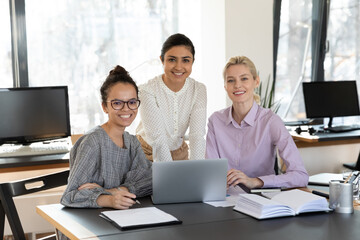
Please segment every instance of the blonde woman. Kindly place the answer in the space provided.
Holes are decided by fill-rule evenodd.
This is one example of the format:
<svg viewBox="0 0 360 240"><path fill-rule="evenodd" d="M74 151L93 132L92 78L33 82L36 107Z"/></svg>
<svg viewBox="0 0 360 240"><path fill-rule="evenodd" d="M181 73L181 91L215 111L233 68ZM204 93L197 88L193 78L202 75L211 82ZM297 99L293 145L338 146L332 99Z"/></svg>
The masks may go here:
<svg viewBox="0 0 360 240"><path fill-rule="evenodd" d="M232 106L213 113L209 119L206 143L206 158L228 158L228 170L227 182L228 186L234 186L238 184L242 184L249 188L274 187L299 187L306 186L308 182L308 176L297 148L292 138L280 118L269 109L264 109L255 101L260 99L254 92L255 88L259 86L260 80L254 63L248 58L244 56L232 57L225 66L223 73L225 90L232 102ZM287 167L286 173L281 175L276 175L274 169L276 149Z"/></svg>

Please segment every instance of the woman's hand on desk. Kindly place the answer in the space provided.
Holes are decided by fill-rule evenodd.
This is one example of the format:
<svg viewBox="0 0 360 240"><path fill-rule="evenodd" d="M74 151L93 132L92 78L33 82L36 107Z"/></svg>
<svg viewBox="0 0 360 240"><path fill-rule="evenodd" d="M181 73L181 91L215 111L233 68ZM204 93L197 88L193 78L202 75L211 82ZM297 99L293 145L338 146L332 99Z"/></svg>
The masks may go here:
<svg viewBox="0 0 360 240"><path fill-rule="evenodd" d="M264 184L263 181L258 178L251 178L249 177L241 171L240 170L232 169L228 171L227 176L227 183L228 187L233 186L234 186L240 183L244 185L248 188L250 189L255 188L259 188L263 187Z"/></svg>
<svg viewBox="0 0 360 240"><path fill-rule="evenodd" d="M132 199L136 199L136 195L129 192L127 188L123 187L119 187L122 189L117 188L109 189L104 189L108 192L112 194L110 195L100 195L97 200L97 204L100 206L104 207L108 207L116 209L127 209L132 206L136 202ZM95 183L85 183L78 188L78 190L85 189L102 188L101 186Z"/></svg>
<svg viewBox="0 0 360 240"><path fill-rule="evenodd" d="M114 194L110 195L100 195L97 200L97 204L100 206L104 207L108 207L116 209L127 209L131 207L136 202L132 199L136 199L136 195L124 190L120 191L121 190L117 190Z"/></svg>

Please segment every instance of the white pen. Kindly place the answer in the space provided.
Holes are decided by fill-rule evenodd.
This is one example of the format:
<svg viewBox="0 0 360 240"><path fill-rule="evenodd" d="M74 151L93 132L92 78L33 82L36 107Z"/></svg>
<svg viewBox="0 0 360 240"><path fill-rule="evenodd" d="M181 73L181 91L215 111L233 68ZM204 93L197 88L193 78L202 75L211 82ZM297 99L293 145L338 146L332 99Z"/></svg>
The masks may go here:
<svg viewBox="0 0 360 240"><path fill-rule="evenodd" d="M141 204L140 201L135 198L130 198L133 200L138 204ZM119 187L116 188L120 191L126 191L124 190Z"/></svg>

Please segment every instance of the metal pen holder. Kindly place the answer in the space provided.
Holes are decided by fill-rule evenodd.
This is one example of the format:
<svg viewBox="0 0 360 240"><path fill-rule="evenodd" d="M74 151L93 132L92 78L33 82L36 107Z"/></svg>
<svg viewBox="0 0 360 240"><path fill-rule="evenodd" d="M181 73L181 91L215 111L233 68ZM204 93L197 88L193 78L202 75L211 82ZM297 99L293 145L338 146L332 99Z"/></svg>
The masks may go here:
<svg viewBox="0 0 360 240"><path fill-rule="evenodd" d="M331 180L329 183L329 207L339 213L353 213L354 210L353 205L353 184L351 183L345 183L345 181L341 180Z"/></svg>

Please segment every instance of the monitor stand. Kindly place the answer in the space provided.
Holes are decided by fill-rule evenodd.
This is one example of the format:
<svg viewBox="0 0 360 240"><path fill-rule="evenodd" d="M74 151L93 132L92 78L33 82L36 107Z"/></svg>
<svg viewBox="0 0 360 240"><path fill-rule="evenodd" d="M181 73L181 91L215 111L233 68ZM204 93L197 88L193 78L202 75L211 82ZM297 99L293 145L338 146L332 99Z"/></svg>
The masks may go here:
<svg viewBox="0 0 360 240"><path fill-rule="evenodd" d="M328 127L325 129L331 132L338 133L351 131L358 130L360 129L360 124L359 126L357 125L351 126L353 125L341 125L332 127L333 116L332 118L331 116L329 120Z"/></svg>
<svg viewBox="0 0 360 240"><path fill-rule="evenodd" d="M329 120L327 130L331 131L332 127L333 117L330 117Z"/></svg>

